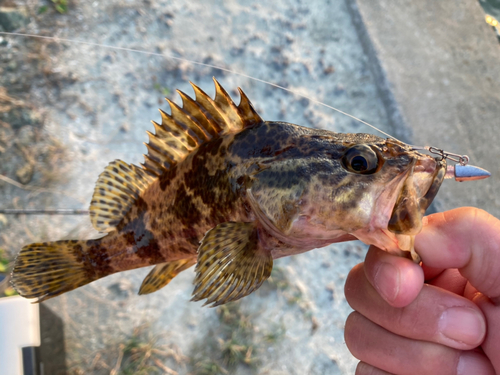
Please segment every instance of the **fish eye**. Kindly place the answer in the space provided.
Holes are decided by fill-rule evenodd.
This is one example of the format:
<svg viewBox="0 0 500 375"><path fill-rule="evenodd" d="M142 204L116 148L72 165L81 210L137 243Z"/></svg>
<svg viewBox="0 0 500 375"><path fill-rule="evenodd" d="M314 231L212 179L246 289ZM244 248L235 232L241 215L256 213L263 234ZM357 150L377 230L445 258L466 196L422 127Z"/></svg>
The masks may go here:
<svg viewBox="0 0 500 375"><path fill-rule="evenodd" d="M344 168L351 172L359 174L371 174L376 172L379 168L379 158L376 152L370 147L366 145L355 145L347 150L342 159L342 163Z"/></svg>

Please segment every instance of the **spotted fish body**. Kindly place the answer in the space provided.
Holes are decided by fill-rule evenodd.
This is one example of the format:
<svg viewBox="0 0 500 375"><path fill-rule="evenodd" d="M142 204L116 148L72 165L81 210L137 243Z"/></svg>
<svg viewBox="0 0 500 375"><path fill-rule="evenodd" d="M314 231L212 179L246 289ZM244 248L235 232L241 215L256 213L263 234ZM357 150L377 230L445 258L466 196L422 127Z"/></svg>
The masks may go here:
<svg viewBox="0 0 500 375"><path fill-rule="evenodd" d="M182 109L170 101L171 115L162 112L162 125L155 123L155 135L149 133L148 153L142 168L117 160L110 164L98 179L91 204L91 221L95 228L107 233L103 238L84 241L62 241L30 244L20 251L13 273L13 285L22 296L42 300L53 297L113 273L156 264L143 283L140 294L151 293L166 285L178 273L196 264L194 300L206 299L208 304L217 305L241 298L257 288L270 276L273 259L306 251L332 243L356 239L393 251L403 250L412 251L412 238L420 230L422 215L439 189L446 169L445 163L414 151L404 143L367 134L341 134L284 123L263 121L240 89L241 101L237 107L216 80L216 95L213 100L194 84L195 101L179 91L184 103Z"/></svg>

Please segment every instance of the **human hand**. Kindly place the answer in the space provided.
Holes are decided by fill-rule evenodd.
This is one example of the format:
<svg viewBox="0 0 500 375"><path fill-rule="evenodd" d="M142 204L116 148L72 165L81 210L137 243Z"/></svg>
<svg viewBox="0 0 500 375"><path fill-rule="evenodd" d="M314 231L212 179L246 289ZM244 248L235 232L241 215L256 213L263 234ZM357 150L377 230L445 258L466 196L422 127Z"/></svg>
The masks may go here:
<svg viewBox="0 0 500 375"><path fill-rule="evenodd" d="M422 232L416 237L415 247L423 262L422 268L407 259L395 256L374 247L369 249L365 262L354 267L347 278L345 292L347 300L355 311L348 317L345 328L345 338L347 346L354 356L361 360L356 370L356 375L411 374L456 374L481 375L500 374L500 221L484 211L473 208L461 208L428 216Z"/></svg>

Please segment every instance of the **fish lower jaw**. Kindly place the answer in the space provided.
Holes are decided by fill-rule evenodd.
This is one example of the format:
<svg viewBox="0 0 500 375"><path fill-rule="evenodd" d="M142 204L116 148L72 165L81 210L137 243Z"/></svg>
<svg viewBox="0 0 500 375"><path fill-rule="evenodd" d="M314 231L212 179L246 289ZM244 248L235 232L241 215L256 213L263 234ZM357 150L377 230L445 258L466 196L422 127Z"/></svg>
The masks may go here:
<svg viewBox="0 0 500 375"><path fill-rule="evenodd" d="M386 250L397 255L405 257L410 258L416 263L420 263L421 259L419 255L416 252L414 246L415 238L415 234L396 234L386 229L383 231L386 237L391 240L393 246L383 250Z"/></svg>
<svg viewBox="0 0 500 375"><path fill-rule="evenodd" d="M414 235L396 234L395 235L399 249L403 250L404 251L412 251L413 249Z"/></svg>
<svg viewBox="0 0 500 375"><path fill-rule="evenodd" d="M414 253L413 247L414 239L414 235L395 234L386 229L378 228L372 229L363 229L353 232L353 235L367 245L373 245L381 249L399 256L407 256L407 252L412 252L412 258L414 258L413 252Z"/></svg>
<svg viewBox="0 0 500 375"><path fill-rule="evenodd" d="M398 245L399 249L403 251L403 256L407 256L409 252L411 256L411 258L415 263L420 264L421 260L420 256L416 253L414 245L415 243L415 234L394 234L398 243Z"/></svg>

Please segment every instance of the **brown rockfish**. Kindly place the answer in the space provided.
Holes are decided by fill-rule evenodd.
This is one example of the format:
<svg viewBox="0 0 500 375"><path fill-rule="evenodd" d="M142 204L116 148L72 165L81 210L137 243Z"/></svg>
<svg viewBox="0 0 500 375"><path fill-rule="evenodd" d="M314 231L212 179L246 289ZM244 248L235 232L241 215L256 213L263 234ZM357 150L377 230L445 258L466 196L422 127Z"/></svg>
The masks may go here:
<svg viewBox="0 0 500 375"><path fill-rule="evenodd" d="M180 272L196 264L193 300L205 299L213 306L236 300L253 292L270 276L274 259L303 252L337 242L356 239L392 251L413 251L413 236L421 230L422 215L437 193L446 172L446 161L420 153L404 143L367 134L343 134L303 127L288 123L263 121L240 88L241 101L238 107L215 79L216 97L211 98L194 84L195 100L179 91L183 103L182 108L170 101L171 115L161 111L162 124L154 123L155 134L149 133L148 153L141 168L115 159L98 178L90 207L90 219L96 230L108 233L100 239L59 241L26 245L16 259L11 282L20 295L40 301L56 296L116 272L156 265L144 280L139 294L151 293L163 287Z"/></svg>

